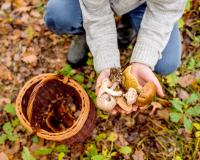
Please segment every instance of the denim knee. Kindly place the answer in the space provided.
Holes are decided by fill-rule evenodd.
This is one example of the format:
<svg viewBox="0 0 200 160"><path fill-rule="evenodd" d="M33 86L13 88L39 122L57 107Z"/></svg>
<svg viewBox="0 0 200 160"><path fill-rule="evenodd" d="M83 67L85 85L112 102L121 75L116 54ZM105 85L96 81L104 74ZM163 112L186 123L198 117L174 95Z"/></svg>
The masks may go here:
<svg viewBox="0 0 200 160"><path fill-rule="evenodd" d="M82 15L79 2L78 0L49 0L45 9L45 14L44 19L46 24L49 29L59 35L64 34L79 34L83 32L82 17Z"/></svg>
<svg viewBox="0 0 200 160"><path fill-rule="evenodd" d="M159 60L155 67L155 72L156 72L162 75L166 75L171 73L175 71L180 66L181 62L181 46L180 33L178 28L178 24L176 23L172 31L168 42L165 48L162 53L162 59Z"/></svg>
<svg viewBox="0 0 200 160"><path fill-rule="evenodd" d="M155 70L155 72L161 75L167 75L177 70L180 65L181 65L181 61L179 60L175 61L169 61L168 63L160 64L156 65Z"/></svg>

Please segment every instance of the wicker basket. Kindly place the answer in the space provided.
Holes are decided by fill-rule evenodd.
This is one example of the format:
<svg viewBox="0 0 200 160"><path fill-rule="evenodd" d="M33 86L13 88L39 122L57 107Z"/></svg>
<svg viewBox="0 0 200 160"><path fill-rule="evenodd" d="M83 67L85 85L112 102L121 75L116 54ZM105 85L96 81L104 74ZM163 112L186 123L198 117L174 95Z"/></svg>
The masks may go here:
<svg viewBox="0 0 200 160"><path fill-rule="evenodd" d="M77 98L80 103L81 108L80 109L80 113L78 117L75 121L72 126L63 131L57 132L52 132L47 129L42 128L36 130L36 134L40 137L49 140L57 141L62 142L69 144L84 142L87 138L91 136L92 130L94 129L96 122L96 113L94 104L90 100L87 94L79 84L73 80L67 77L61 75L53 74L43 74L38 76L37 76L28 81L20 91L17 98L16 103L16 112L19 119L22 124L29 132L34 133L33 127L30 122L31 115L35 115L33 114L38 110L34 110L34 105L38 99L39 91L47 82L55 80L60 84L61 82L64 87L69 87L72 89L66 94L70 94L74 97ZM39 97L41 100L49 98L46 97ZM37 111L40 112L40 110Z"/></svg>

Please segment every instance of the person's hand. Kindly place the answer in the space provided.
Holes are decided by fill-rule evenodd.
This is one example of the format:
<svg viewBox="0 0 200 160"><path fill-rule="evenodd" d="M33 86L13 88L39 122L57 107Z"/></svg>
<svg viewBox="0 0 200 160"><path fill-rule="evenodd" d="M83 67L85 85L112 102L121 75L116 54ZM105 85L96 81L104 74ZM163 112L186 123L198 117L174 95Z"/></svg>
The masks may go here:
<svg viewBox="0 0 200 160"><path fill-rule="evenodd" d="M102 71L98 77L96 83L96 85L95 90L97 96L99 91L99 90L102 84L102 81L105 79L109 79L110 73L110 69L106 69Z"/></svg>
<svg viewBox="0 0 200 160"><path fill-rule="evenodd" d="M139 83L140 87L142 87L148 82L152 82L156 85L157 91L158 96L163 97L164 97L164 93L160 84L157 78L150 68L147 65L139 63L132 63L131 65L132 69L131 67L131 73L135 76Z"/></svg>
<svg viewBox="0 0 200 160"><path fill-rule="evenodd" d="M139 84L139 88L141 88L148 82L152 82L156 85L157 91L158 96L163 97L164 97L164 93L160 84L154 73L152 71L147 65L139 63L132 63L131 66L131 72L134 77L138 80ZM122 113L129 114L130 112L126 112L123 110L119 108L114 108L111 113L114 114L116 114L118 112ZM137 111L137 106L135 105L133 105L133 108L131 112L134 111L136 109Z"/></svg>
<svg viewBox="0 0 200 160"><path fill-rule="evenodd" d="M110 73L110 69L106 69L102 71L98 77L96 82L96 86L95 89L96 95L98 95L100 87L101 87L103 79L104 80L105 79L109 79ZM118 112L122 113L126 113L126 112L118 107L117 109L116 107L109 113L114 114L116 114Z"/></svg>

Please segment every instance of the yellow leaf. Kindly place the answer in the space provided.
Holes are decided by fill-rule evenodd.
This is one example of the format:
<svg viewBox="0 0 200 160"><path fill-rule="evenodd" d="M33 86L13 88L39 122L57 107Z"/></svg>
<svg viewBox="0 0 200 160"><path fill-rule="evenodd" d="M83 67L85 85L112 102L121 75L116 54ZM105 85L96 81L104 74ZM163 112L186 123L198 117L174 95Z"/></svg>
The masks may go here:
<svg viewBox="0 0 200 160"><path fill-rule="evenodd" d="M195 137L198 138L200 137L200 131L196 131L198 132L195 132Z"/></svg>
<svg viewBox="0 0 200 160"><path fill-rule="evenodd" d="M200 123L195 123L197 122L193 123L193 126L198 130L200 130Z"/></svg>
<svg viewBox="0 0 200 160"><path fill-rule="evenodd" d="M111 132L107 139L109 141L115 142L118 138L118 134L114 132Z"/></svg>

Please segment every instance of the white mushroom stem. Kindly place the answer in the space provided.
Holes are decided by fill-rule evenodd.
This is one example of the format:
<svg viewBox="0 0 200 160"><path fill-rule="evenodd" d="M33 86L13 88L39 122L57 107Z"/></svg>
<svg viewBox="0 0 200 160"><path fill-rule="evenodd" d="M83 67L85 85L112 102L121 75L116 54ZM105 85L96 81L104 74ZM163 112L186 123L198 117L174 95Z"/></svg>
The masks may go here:
<svg viewBox="0 0 200 160"><path fill-rule="evenodd" d="M131 105L135 103L137 99L138 95L136 90L133 88L129 88L129 90L123 95L126 99L128 105Z"/></svg>
<svg viewBox="0 0 200 160"><path fill-rule="evenodd" d="M111 96L106 93L102 94L101 96L97 96L97 101L96 99L97 107L105 111L111 111L116 106L116 102L115 98Z"/></svg>
<svg viewBox="0 0 200 160"><path fill-rule="evenodd" d="M112 86L110 88L111 90L115 90L116 88L119 84L119 82L114 82Z"/></svg>
<svg viewBox="0 0 200 160"><path fill-rule="evenodd" d="M116 85L115 82L111 88L110 88L109 89L110 84L110 80L108 79L104 79L102 82L102 84L99 90L99 92L98 96L100 96L105 93L107 93L112 96L121 96L122 95L122 91L114 91L112 88L116 88L115 85Z"/></svg>

